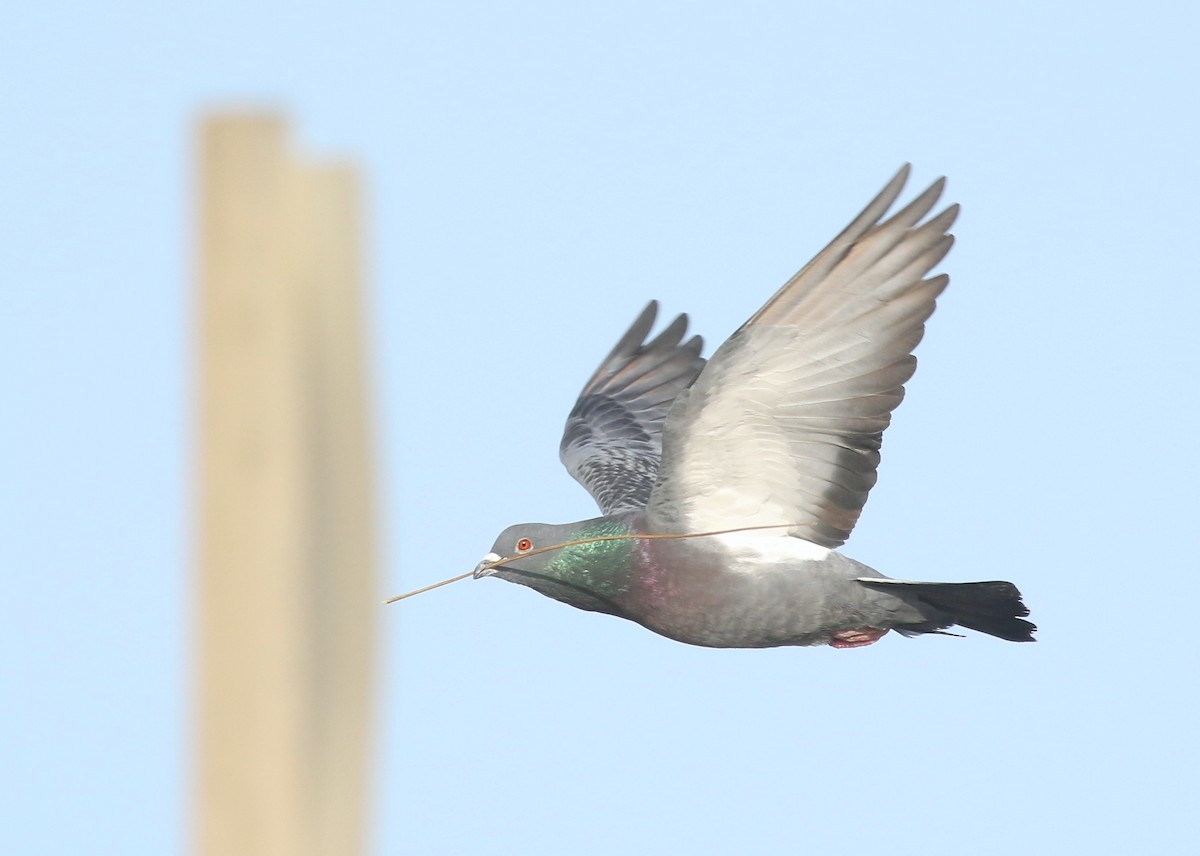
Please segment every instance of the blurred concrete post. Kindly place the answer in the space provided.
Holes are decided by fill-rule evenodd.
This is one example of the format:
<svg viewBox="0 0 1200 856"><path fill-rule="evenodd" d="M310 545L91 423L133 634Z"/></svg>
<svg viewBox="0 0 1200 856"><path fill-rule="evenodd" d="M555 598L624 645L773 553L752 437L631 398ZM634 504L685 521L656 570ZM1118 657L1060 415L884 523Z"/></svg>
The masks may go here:
<svg viewBox="0 0 1200 856"><path fill-rule="evenodd" d="M357 179L348 166L308 166L290 149L285 122L278 115L214 115L200 127L199 341L198 662L195 849L199 856L350 856L364 852L371 747L374 620L379 603L375 577L373 489L360 264L360 203Z"/></svg>

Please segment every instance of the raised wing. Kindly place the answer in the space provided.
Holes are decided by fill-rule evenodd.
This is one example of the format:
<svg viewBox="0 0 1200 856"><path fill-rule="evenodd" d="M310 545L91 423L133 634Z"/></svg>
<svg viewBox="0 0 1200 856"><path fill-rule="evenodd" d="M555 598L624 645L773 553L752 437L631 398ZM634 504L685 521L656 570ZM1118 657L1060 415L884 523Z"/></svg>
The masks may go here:
<svg viewBox="0 0 1200 856"><path fill-rule="evenodd" d="M698 335L681 344L687 328L687 315L680 315L653 340L645 342L657 316L657 301L651 301L585 385L567 420L560 448L560 457L570 474L588 490L605 514L644 507L655 483L661 458L661 436L665 417L678 393L693 383L706 362L700 355L704 341Z"/></svg>
<svg viewBox="0 0 1200 856"><path fill-rule="evenodd" d="M959 212L955 204L920 225L939 199L945 181L940 180L889 219L882 220L901 192L910 171L907 164L853 222L793 278L716 352L692 387L678 399L666 422L662 468L647 511L655 528L700 532L747 526L791 524L787 532L828 548L842 545L852 530L876 478L882 436L916 366L913 351L949 277L924 278L954 243L946 232Z"/></svg>

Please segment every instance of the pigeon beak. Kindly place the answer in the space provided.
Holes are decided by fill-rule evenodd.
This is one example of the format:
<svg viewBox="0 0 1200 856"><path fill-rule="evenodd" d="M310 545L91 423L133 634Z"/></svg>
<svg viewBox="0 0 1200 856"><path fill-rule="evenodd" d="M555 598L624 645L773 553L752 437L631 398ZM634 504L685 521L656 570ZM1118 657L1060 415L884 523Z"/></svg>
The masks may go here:
<svg viewBox="0 0 1200 856"><path fill-rule="evenodd" d="M478 579L495 574L496 568L488 567L504 558L493 552L487 554L483 559L476 567L473 573L473 578Z"/></svg>

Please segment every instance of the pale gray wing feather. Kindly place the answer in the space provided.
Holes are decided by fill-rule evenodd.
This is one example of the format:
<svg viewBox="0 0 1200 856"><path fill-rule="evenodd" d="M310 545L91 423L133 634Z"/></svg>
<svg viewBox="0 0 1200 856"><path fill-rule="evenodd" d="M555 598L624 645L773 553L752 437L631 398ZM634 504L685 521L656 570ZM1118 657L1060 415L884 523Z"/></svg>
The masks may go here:
<svg viewBox="0 0 1200 856"><path fill-rule="evenodd" d="M687 327L687 315L680 315L649 343L645 341L656 319L657 302L651 301L606 358L582 390L568 418L560 446L560 458L572 476L588 490L605 514L645 507L656 480L661 458L662 427L667 414L678 393L692 383L704 366L701 337L695 336L683 342Z"/></svg>
<svg viewBox="0 0 1200 856"><path fill-rule="evenodd" d="M881 438L916 366L913 351L949 277L924 278L947 253L954 239L946 233L958 213L955 204L920 225L939 199L944 183L941 179L891 218L882 219L900 194L909 173L907 164L853 222L778 292L716 352L692 387L679 397L666 422L662 468L647 511L656 527L699 532L746 526L792 524L788 532L825 547L838 547L847 539L876 480Z"/></svg>

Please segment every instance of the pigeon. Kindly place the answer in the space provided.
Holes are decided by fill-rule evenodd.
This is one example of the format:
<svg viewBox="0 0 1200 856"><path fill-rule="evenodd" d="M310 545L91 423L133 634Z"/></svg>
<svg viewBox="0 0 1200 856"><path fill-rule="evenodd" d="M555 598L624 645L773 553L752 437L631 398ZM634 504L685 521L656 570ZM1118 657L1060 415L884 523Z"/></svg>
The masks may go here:
<svg viewBox="0 0 1200 856"><path fill-rule="evenodd" d="M648 342L657 314L657 301L646 307L587 382L568 417L560 448L561 461L597 502L603 516L566 524L525 523L505 529L472 574L517 583L581 609L622 617L673 640L698 646L743 648L826 645L843 649L871 645L893 629L902 636L945 635L955 625L1012 641L1034 641L1021 593L1012 582L927 582L892 579L838 551L853 529L876 478L882 436L915 368L914 350L949 276L928 274L950 250L957 204L928 217L945 189L942 178L889 217L911 171L907 163L857 217L705 361L700 336L687 337L688 316L682 314Z"/></svg>

